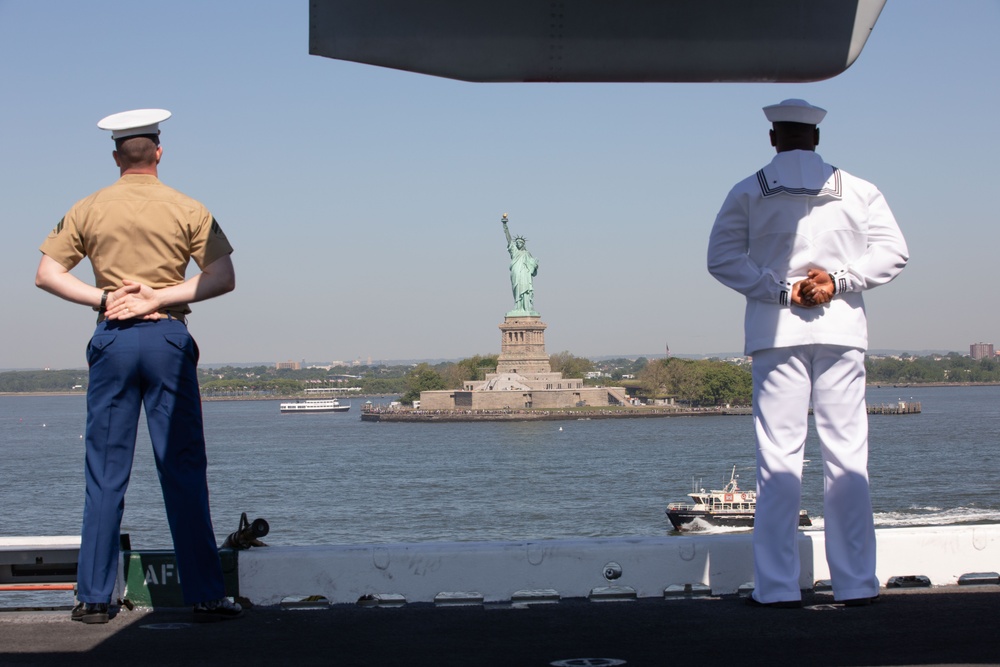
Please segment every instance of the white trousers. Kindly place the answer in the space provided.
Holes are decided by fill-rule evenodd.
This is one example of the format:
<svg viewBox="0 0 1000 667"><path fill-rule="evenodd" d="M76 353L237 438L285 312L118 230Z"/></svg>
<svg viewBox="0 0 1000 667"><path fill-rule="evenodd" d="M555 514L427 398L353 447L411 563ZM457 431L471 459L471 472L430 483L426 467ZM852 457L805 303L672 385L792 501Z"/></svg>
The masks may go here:
<svg viewBox="0 0 1000 667"><path fill-rule="evenodd" d="M868 429L865 395L864 351L858 349L824 345L805 345L756 351L753 355L753 411L757 445L757 505L753 539L755 579L754 597L761 603L802 599L799 583L798 518L801 500L801 479L809 411L811 401L823 459L825 544L834 597L840 600L877 596L880 583L875 575L876 547L867 469Z"/></svg>

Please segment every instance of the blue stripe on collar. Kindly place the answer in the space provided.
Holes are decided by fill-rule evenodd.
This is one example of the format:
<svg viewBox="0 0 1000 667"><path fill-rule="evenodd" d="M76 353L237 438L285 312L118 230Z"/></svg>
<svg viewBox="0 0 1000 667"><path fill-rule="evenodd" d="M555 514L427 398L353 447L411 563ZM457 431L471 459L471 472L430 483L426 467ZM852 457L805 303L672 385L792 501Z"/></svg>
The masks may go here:
<svg viewBox="0 0 1000 667"><path fill-rule="evenodd" d="M839 169L834 167L832 172L833 182L833 187L824 187L816 189L806 188L791 188L784 186L773 187L769 185L765 176L763 169L759 170L756 174L763 198L783 193L798 196L828 196L841 197L842 193L842 183Z"/></svg>

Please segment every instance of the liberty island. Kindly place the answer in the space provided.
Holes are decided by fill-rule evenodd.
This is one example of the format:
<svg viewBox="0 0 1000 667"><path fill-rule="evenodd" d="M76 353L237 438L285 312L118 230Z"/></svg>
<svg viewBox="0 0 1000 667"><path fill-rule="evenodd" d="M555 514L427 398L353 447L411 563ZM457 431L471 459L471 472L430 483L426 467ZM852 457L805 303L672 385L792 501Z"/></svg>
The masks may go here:
<svg viewBox="0 0 1000 667"><path fill-rule="evenodd" d="M537 275L539 263L527 249L527 239L522 236L512 237L508 227L508 216L505 212L501 220L510 259L509 271L515 307L506 313L501 325L501 349L496 370L481 381L466 381L461 390L437 390L420 392L419 411L396 411L398 419L417 421L442 418L445 414L451 421L495 419L509 419L508 415L517 414L519 418L577 418L575 414L552 412L580 408L630 405L630 400L623 387L586 387L582 378L562 378L562 373L553 372L545 349L544 332L547 327L534 307L534 289L533 278ZM366 411L361 418L370 421L392 420L392 411Z"/></svg>

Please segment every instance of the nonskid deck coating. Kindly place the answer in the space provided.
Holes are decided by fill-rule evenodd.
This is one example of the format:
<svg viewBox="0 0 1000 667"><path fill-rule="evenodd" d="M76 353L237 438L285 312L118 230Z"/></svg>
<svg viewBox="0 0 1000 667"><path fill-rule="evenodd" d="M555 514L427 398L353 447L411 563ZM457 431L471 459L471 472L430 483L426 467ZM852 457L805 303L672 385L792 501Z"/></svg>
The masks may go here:
<svg viewBox="0 0 1000 667"><path fill-rule="evenodd" d="M304 611L258 608L248 610L242 619L214 624L193 624L188 610L125 611L106 625L85 625L69 621L69 612L0 612L0 665L113 664L124 660L152 666L169 665L281 664L371 666L418 665L502 667L562 664L648 666L685 665L895 665L1000 664L1000 645L995 636L1000 612L1000 585L885 590L876 604L858 609L834 604L828 594L806 593L806 607L798 610L754 609L736 595L681 600L643 599L625 602L566 600L553 604L492 604L455 607L415 604L390 609L342 605Z"/></svg>

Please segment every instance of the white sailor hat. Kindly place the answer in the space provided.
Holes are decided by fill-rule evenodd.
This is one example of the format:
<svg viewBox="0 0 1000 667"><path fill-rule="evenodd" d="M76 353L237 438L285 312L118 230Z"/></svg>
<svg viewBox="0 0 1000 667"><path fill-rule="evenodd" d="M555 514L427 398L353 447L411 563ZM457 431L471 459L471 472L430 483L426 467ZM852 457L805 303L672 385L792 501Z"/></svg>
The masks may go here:
<svg viewBox="0 0 1000 667"><path fill-rule="evenodd" d="M787 99L778 104L762 107L768 122L792 122L813 125L818 125L826 115L826 110L810 104L803 99Z"/></svg>
<svg viewBox="0 0 1000 667"><path fill-rule="evenodd" d="M168 119L172 115L169 111L161 109L139 109L109 115L98 122L98 128L112 132L112 139L118 139L139 135L155 135L159 133L158 124Z"/></svg>

